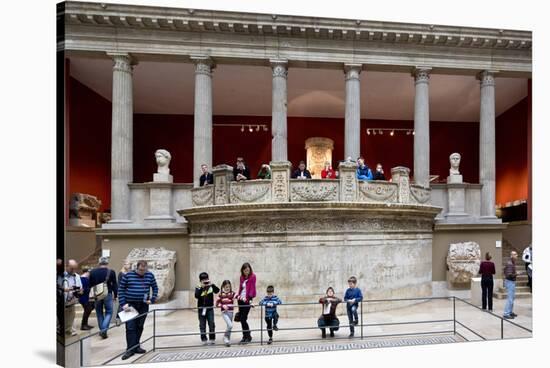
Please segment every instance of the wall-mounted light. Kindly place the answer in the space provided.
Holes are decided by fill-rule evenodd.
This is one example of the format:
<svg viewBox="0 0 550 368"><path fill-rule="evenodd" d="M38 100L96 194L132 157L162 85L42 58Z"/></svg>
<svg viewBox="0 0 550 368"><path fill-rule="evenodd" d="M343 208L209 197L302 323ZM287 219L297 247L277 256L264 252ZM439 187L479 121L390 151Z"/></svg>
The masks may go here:
<svg viewBox="0 0 550 368"><path fill-rule="evenodd" d="M370 135L371 134L370 129L367 129L366 133L367 131L367 135Z"/></svg>
<svg viewBox="0 0 550 368"><path fill-rule="evenodd" d="M390 133L390 136L394 136L394 131L393 129Z"/></svg>
<svg viewBox="0 0 550 368"><path fill-rule="evenodd" d="M259 132L260 128L260 127L258 124L256 127L256 131Z"/></svg>
<svg viewBox="0 0 550 368"><path fill-rule="evenodd" d="M249 132L253 132L253 129L251 125L249 125Z"/></svg>
<svg viewBox="0 0 550 368"><path fill-rule="evenodd" d="M242 125L241 128L241 132L244 132L244 125Z"/></svg>
<svg viewBox="0 0 550 368"><path fill-rule="evenodd" d="M413 135L415 135L415 131L413 129L412 134Z"/></svg>
<svg viewBox="0 0 550 368"><path fill-rule="evenodd" d="M263 125L263 128L264 132L267 132L268 130L267 126L265 125Z"/></svg>
<svg viewBox="0 0 550 368"><path fill-rule="evenodd" d="M383 135L383 130L379 130L379 134L382 135Z"/></svg>

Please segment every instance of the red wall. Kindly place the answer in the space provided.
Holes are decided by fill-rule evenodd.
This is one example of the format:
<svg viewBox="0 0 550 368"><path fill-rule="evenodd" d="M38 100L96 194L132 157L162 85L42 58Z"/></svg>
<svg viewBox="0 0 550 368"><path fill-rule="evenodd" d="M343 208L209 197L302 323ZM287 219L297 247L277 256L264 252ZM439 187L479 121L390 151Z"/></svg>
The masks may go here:
<svg viewBox="0 0 550 368"><path fill-rule="evenodd" d="M70 154L69 167L69 189L70 193L80 192L95 195L102 201L101 210L110 209L110 180L111 110L111 103L75 79L70 77L69 135L70 139L69 150Z"/></svg>
<svg viewBox="0 0 550 368"><path fill-rule="evenodd" d="M496 191L496 202L503 205L507 202L522 199L528 199L529 195L529 180L528 135L528 97L527 97L497 117L496 122Z"/></svg>
<svg viewBox="0 0 550 368"><path fill-rule="evenodd" d="M70 152L69 169L69 192L83 192L98 196L103 203L102 209L110 209L110 173L111 103L71 77L68 91ZM156 169L154 150L164 148L172 153L171 171L175 182L193 182L193 115L162 115L134 114L134 182L150 182ZM497 181L497 203L526 198L528 191L527 138L528 103L526 98L498 117L496 129L497 137L496 153ZM266 124L270 128L271 117L231 116L213 116L214 124L233 123L246 124L244 133L237 127L213 127L213 165L225 163L233 165L237 156L243 156L249 165L254 178L262 162L269 163L271 154L271 131L248 132L248 124ZM479 124L470 122L434 122L430 124L430 154L431 174L439 175L444 181L448 174L450 153L460 152L462 156L461 171L466 182L478 183L479 145ZM406 166L413 170L413 136L398 131L392 138L387 132L383 135L366 135L366 128L413 128L413 121L363 120L361 122L361 150L369 166L374 167L377 162L382 162L388 177L393 166ZM317 136L334 139L333 166L344 157L344 118L322 118L288 117L288 158L295 165L306 158L304 143L307 138Z"/></svg>

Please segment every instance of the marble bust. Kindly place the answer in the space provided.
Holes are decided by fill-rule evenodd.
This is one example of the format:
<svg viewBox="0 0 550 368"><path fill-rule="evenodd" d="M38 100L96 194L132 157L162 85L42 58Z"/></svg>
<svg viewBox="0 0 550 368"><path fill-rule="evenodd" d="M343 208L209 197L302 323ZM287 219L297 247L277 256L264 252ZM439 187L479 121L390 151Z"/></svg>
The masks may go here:
<svg viewBox="0 0 550 368"><path fill-rule="evenodd" d="M170 175L170 171L169 166L171 159L171 154L167 150L163 149L157 149L155 152L155 157L157 165L157 171L154 175L153 182L172 182L172 175Z"/></svg>
<svg viewBox="0 0 550 368"><path fill-rule="evenodd" d="M447 179L447 183L462 183L463 178L459 171L459 167L461 159L461 155L460 154L455 152L456 153L452 153L449 157L450 164L451 166L449 170L449 175Z"/></svg>
<svg viewBox="0 0 550 368"><path fill-rule="evenodd" d="M460 175L459 168L460 163L461 159L461 155L458 153L452 153L449 158L451 167L450 170L450 175Z"/></svg>

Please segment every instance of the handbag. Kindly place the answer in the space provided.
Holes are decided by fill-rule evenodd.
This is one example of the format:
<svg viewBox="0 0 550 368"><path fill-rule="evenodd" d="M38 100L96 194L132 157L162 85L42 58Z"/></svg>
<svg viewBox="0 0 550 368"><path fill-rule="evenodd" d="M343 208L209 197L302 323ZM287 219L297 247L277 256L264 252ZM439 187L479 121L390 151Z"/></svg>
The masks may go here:
<svg viewBox="0 0 550 368"><path fill-rule="evenodd" d="M107 274L107 276L104 282L94 286L91 290L90 293L90 298L94 299L98 301L105 299L108 293L108 281L110 277L110 269L108 269Z"/></svg>
<svg viewBox="0 0 550 368"><path fill-rule="evenodd" d="M237 312L234 317L234 321L236 322L240 322L241 321L241 317L240 312Z"/></svg>

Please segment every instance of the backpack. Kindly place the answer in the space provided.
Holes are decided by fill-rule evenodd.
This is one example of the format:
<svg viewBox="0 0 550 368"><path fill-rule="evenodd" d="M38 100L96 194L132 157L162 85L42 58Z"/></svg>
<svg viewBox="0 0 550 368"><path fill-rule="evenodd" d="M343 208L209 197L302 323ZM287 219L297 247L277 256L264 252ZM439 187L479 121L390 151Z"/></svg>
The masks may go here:
<svg viewBox="0 0 550 368"><path fill-rule="evenodd" d="M90 298L95 300L98 301L105 299L108 294L108 281L111 275L111 271L112 270L108 269L107 274L105 281L91 288L90 293Z"/></svg>

